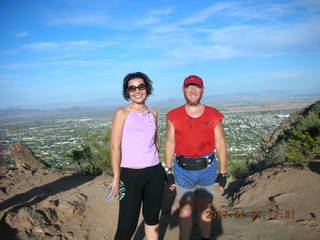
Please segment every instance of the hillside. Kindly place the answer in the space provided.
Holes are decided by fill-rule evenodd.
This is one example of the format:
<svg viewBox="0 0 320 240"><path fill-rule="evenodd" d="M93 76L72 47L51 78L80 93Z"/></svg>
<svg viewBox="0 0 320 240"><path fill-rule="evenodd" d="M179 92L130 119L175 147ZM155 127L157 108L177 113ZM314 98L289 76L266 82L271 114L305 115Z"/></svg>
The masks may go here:
<svg viewBox="0 0 320 240"><path fill-rule="evenodd" d="M286 166L307 167L309 166L310 162L318 161L320 152L320 100L299 111L292 114L274 131L270 134L262 137L260 147L252 159L248 163L253 170L260 170L278 164Z"/></svg>

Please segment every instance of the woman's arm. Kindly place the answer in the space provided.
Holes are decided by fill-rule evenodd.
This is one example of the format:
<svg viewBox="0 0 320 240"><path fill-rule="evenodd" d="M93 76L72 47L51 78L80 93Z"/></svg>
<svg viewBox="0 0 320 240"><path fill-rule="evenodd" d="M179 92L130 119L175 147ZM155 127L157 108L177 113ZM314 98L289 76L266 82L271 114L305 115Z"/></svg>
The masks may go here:
<svg viewBox="0 0 320 240"><path fill-rule="evenodd" d="M165 148L165 152L166 166L170 168L172 168L172 164L174 155L175 145L175 130L173 125L170 120L167 120L166 131L166 137Z"/></svg>
<svg viewBox="0 0 320 240"><path fill-rule="evenodd" d="M158 135L158 114L157 110L153 109L151 109L151 111L154 117L156 122L156 126L155 139L155 144L158 151L159 153L160 151L160 147Z"/></svg>
<svg viewBox="0 0 320 240"><path fill-rule="evenodd" d="M120 166L121 158L120 160L121 152L121 141L123 128L125 120L127 116L126 112L124 108L119 108L116 112L112 122L111 141L111 159L114 178L114 179L111 185L112 185L112 191L115 196L118 193L120 177Z"/></svg>

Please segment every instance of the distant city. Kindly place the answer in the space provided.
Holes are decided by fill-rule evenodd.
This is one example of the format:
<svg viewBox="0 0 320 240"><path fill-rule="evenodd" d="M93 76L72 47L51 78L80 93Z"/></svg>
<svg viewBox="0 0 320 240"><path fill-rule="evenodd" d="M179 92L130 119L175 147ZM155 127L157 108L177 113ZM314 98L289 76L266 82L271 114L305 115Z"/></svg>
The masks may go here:
<svg viewBox="0 0 320 240"><path fill-rule="evenodd" d="M1 164L10 162L10 155L9 148L10 144L18 143L22 143L31 148L35 155L39 157L51 165L57 167L65 167L72 164L67 158L67 154L74 149L80 148L85 133L94 132L102 133L106 128L110 128L112 124L112 118L116 107L95 108L89 107L73 107L69 109L51 110L29 109L15 109L13 108L0 110L0 155L2 159ZM246 157L258 147L261 141L262 136L272 132L285 119L293 112L306 106L318 100L319 97L314 97L260 98L242 98L241 102L239 98L229 99L229 103L211 104L206 104L215 107L221 111L225 116L223 121L229 154L234 159ZM162 105L155 105L159 112L158 132L161 149L160 156L163 161L163 150L165 139L166 119L165 115L174 106L179 106L179 102L164 101Z"/></svg>
<svg viewBox="0 0 320 240"><path fill-rule="evenodd" d="M68 152L74 149L79 148L82 140L84 133L88 131L95 132L101 132L106 128L111 127L112 117L104 115L98 116L74 117L61 115L60 118L55 118L51 119L46 117L40 119L24 121L20 121L13 123L1 124L0 129L1 143L3 147L3 156L6 161L10 160L9 145L15 143L23 143L32 149L34 154L53 166L58 167L63 167L71 164L66 157ZM256 149L261 141L261 136L275 129L284 119L288 117L293 110L276 110L272 111L234 112L222 111L225 116L223 122L228 145L229 152L234 155L243 155ZM161 153L163 159L163 147L165 139L166 111L159 111L159 137L162 148Z"/></svg>

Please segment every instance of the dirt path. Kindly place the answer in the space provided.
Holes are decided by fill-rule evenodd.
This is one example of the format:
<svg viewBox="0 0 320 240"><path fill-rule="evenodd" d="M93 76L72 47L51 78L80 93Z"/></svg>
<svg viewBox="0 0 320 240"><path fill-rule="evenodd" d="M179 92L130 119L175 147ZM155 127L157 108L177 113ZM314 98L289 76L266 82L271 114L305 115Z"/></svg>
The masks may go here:
<svg viewBox="0 0 320 240"><path fill-rule="evenodd" d="M220 194L216 194L216 198L214 204L218 213L213 217L211 239L228 240L234 239L253 240L274 240L291 239L296 240L301 239L312 240L316 240L320 239L320 226L319 221L300 220L296 218L294 211L290 212L280 212L277 216L273 213L267 211L259 212L263 208L241 206L227 207L230 201ZM102 176L85 185L81 190L90 196L88 203L90 209L89 213L86 217L86 222L83 226L88 229L88 233L89 239L113 239L114 233L116 229L116 223L118 208L118 203L114 201L109 202L104 199L105 187L105 182L109 183L109 179L105 181ZM174 194L167 190L164 197L161 219L160 238L167 240L178 239L178 206L174 201ZM142 219L140 219L138 228L134 240L143 239L144 236ZM200 239L200 235L196 224L194 224L191 240ZM222 211L223 215L218 215Z"/></svg>
<svg viewBox="0 0 320 240"><path fill-rule="evenodd" d="M228 240L278 240L287 239L298 240L302 239L311 240L320 240L320 199L319 195L320 189L320 176L312 173L299 172L291 171L280 171L272 178L267 178L275 173L267 172L251 179L251 184L243 187L237 194L232 196L234 201L230 208L230 194L216 194L214 205L216 212L224 211L222 215L212 213L212 230L211 239ZM118 201L105 201L106 187L111 181L111 177L101 176L93 178L77 175L45 172L41 173L29 173L17 174L13 172L0 180L2 189L0 203L1 231L2 240L6 230L4 218L9 211L17 211L23 207L28 207L34 209L45 209L49 206L57 210L58 220L54 223L60 226L62 230L53 237L39 238L36 239L72 240L112 240L117 226ZM178 206L174 202L174 194L166 189L163 204L163 209L161 215L160 239L171 240L178 239ZM273 215L271 219L267 210L273 208L272 203L284 213L288 210L293 211L292 215ZM144 239L143 224L141 217L134 240ZM23 240L32 239L25 233L14 230L8 239L13 240L14 233ZM200 239L198 228L194 223L191 240ZM252 218L253 211L264 211L260 218ZM84 202L84 209L74 203ZM293 179L300 179L299 183L292 184Z"/></svg>

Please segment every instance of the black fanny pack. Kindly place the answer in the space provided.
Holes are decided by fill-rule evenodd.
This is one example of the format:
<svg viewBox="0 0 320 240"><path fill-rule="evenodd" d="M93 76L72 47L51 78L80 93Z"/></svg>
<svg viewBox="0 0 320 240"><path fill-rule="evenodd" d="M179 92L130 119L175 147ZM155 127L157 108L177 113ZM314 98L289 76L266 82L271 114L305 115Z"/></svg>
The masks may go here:
<svg viewBox="0 0 320 240"><path fill-rule="evenodd" d="M199 170L207 168L211 163L214 159L214 154L211 155L207 157L187 157L179 155L180 156L176 156L176 159L175 159L178 165L182 168L186 170Z"/></svg>

